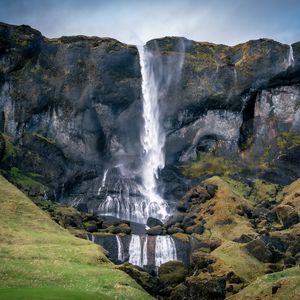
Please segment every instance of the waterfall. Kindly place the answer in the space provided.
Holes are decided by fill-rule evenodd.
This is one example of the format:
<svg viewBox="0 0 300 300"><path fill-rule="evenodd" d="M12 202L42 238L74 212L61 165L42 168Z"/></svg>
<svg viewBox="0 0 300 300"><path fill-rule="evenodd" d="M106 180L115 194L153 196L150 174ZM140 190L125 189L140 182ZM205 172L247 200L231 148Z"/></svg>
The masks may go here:
<svg viewBox="0 0 300 300"><path fill-rule="evenodd" d="M136 265L142 267L142 263L141 248L141 240L139 235L134 235L133 233L129 246L129 263L133 264L131 265Z"/></svg>
<svg viewBox="0 0 300 300"><path fill-rule="evenodd" d="M148 236L146 236L145 239L143 247L143 261L142 265L144 266L148 265L148 253L147 255L148 247Z"/></svg>
<svg viewBox="0 0 300 300"><path fill-rule="evenodd" d="M116 233L116 238L118 250L118 260L122 262L124 261L124 253L123 244L121 239Z"/></svg>
<svg viewBox="0 0 300 300"><path fill-rule="evenodd" d="M147 245L147 236L145 236L145 240L143 241L140 235L138 235L132 234L131 239L129 246L129 263L142 267L148 264Z"/></svg>
<svg viewBox="0 0 300 300"><path fill-rule="evenodd" d="M147 200L147 204L145 208L145 221L150 216L163 220L167 217L167 204L159 195L157 191L157 185L156 181L158 176L158 170L164 167L164 153L163 149L165 141L165 137L160 127L158 95L159 94L158 85L155 79L153 67L153 55L143 47L138 47L140 59L140 63L142 78L143 109L144 129L141 137L144 154L144 159L142 169L142 174L143 188L142 193Z"/></svg>
<svg viewBox="0 0 300 300"><path fill-rule="evenodd" d="M294 57L292 45L289 45L289 49L288 62L288 67L293 67L294 65Z"/></svg>
<svg viewBox="0 0 300 300"><path fill-rule="evenodd" d="M155 266L158 267L162 264L169 261L177 260L177 255L175 243L171 236L157 236L156 238L155 251Z"/></svg>
<svg viewBox="0 0 300 300"><path fill-rule="evenodd" d="M100 195L102 188L106 187L105 186L107 176L108 170L107 168L104 172L102 180L101 185L98 190L98 195Z"/></svg>

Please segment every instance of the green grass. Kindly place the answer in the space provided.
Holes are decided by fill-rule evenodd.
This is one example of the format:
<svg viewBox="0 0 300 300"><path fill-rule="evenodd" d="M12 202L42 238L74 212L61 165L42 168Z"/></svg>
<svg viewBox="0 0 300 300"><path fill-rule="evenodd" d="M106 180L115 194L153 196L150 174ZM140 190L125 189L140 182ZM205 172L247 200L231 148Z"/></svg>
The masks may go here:
<svg viewBox="0 0 300 300"><path fill-rule="evenodd" d="M66 290L66 298L57 299L72 299L67 294L72 292L89 293L91 297L81 299L93 299L92 296L100 300L103 294L115 299L152 299L136 282L123 272L117 269L105 256L102 248L88 241L74 237L67 231L51 220L49 216L35 205L20 191L6 180L0 176L0 210L1 214L0 223L0 299L20 299L13 291L18 289L33 288L33 293L49 289L57 289ZM10 296L7 289L11 290Z"/></svg>
<svg viewBox="0 0 300 300"><path fill-rule="evenodd" d="M244 289L237 294L230 297L227 299L236 300L241 300L239 299L248 300L254 299L261 300L269 299L284 300L288 299L291 300L296 300L300 299L300 267L295 267L283 271L270 274L262 276L258 278ZM277 294L272 294L272 287L278 286Z"/></svg>
<svg viewBox="0 0 300 300"><path fill-rule="evenodd" d="M197 160L187 165L182 168L182 173L187 176L196 177L200 176L204 174L210 174L221 173L225 175L228 175L236 173L240 171L240 167L237 162L235 162L229 159L225 159L224 157L220 157L209 153L204 153L206 154L201 154Z"/></svg>
<svg viewBox="0 0 300 300"><path fill-rule="evenodd" d="M32 135L37 138L49 144L56 144L56 141L55 140L48 137L46 137L38 133L33 133Z"/></svg>
<svg viewBox="0 0 300 300"><path fill-rule="evenodd" d="M17 288L15 289L0 289L0 294L3 299L27 300L42 300L40 299L47 300L88 300L86 299L93 300L109 300L113 298L103 295L94 295L90 293L80 290L71 290L55 288Z"/></svg>
<svg viewBox="0 0 300 300"><path fill-rule="evenodd" d="M22 172L22 171L15 167L12 167L8 172L8 176L10 181L12 182L21 189L24 190L33 190L37 192L42 193L44 189L44 186L39 182L33 179ZM38 178L36 177L38 176L34 175L35 178ZM34 173L29 173L32 174Z"/></svg>

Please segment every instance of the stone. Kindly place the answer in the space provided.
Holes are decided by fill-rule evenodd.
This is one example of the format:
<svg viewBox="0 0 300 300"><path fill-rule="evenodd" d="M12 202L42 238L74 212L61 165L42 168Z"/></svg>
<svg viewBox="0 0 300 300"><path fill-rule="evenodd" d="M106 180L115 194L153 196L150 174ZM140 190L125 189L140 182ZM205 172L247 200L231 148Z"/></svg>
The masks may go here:
<svg viewBox="0 0 300 300"><path fill-rule="evenodd" d="M218 189L218 186L217 186L213 184L207 184L206 187L206 189L208 193L211 197L211 198L214 197Z"/></svg>
<svg viewBox="0 0 300 300"><path fill-rule="evenodd" d="M125 223L121 223L123 224L120 224L112 228L111 232L114 234L118 234L122 233L125 234L129 234L131 233L131 229L129 225Z"/></svg>
<svg viewBox="0 0 300 300"><path fill-rule="evenodd" d="M178 227L175 226L171 226L173 227L169 227L167 230L168 235L169 234L182 233L184 232L184 230Z"/></svg>
<svg viewBox="0 0 300 300"><path fill-rule="evenodd" d="M195 220L189 216L185 216L182 222L182 225L184 229L188 227L196 224Z"/></svg>
<svg viewBox="0 0 300 300"><path fill-rule="evenodd" d="M170 300L187 300L188 298L188 289L186 285L182 283L173 288L173 289L170 296Z"/></svg>
<svg viewBox="0 0 300 300"><path fill-rule="evenodd" d="M299 215L298 213L292 206L288 205L280 205L275 208L275 211L280 222L284 227L284 228L288 228L298 223L299 223Z"/></svg>
<svg viewBox="0 0 300 300"><path fill-rule="evenodd" d="M244 246L246 250L249 254L253 256L259 260L263 262L272 262L273 255L272 254L263 241L258 239L254 239L256 240L251 241Z"/></svg>
<svg viewBox="0 0 300 300"><path fill-rule="evenodd" d="M163 224L161 221L155 218L151 217L150 216L147 220L147 226L151 228L156 226L158 225L162 226Z"/></svg>
<svg viewBox="0 0 300 300"><path fill-rule="evenodd" d="M179 261L170 261L163 264L159 267L158 274L160 282L164 285L169 285L178 284L184 281L187 274L187 270L183 262Z"/></svg>
<svg viewBox="0 0 300 300"><path fill-rule="evenodd" d="M163 233L163 229L161 225L156 225L158 226L155 226L151 228L146 231L148 235L161 235Z"/></svg>
<svg viewBox="0 0 300 300"><path fill-rule="evenodd" d="M88 222L84 222L83 224L86 231L91 232L96 232L98 230L97 223L96 221L86 221Z"/></svg>
<svg viewBox="0 0 300 300"><path fill-rule="evenodd" d="M136 266L132 266L131 264L127 263L126 263L120 266L119 265L119 269L123 271L129 275L131 277L140 285L147 291L152 294L156 294L158 291L158 281L156 277L150 275L149 273L145 272L140 268Z"/></svg>
<svg viewBox="0 0 300 300"><path fill-rule="evenodd" d="M210 255L198 250L195 251L191 253L191 266L195 269L202 269L206 268L210 265L214 263L214 258Z"/></svg>
<svg viewBox="0 0 300 300"><path fill-rule="evenodd" d="M193 276L188 279L185 284L187 285L189 298L187 299L198 300L196 299L207 300L221 300L225 299L225 294L226 280L223 278L213 277L209 275L205 275L207 276Z"/></svg>

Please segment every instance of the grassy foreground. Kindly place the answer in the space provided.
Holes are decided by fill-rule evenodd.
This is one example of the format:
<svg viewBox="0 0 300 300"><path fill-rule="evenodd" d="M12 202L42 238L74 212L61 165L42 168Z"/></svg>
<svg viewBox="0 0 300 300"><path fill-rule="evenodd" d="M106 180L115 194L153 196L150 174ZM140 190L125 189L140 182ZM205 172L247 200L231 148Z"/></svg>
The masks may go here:
<svg viewBox="0 0 300 300"><path fill-rule="evenodd" d="M53 221L18 189L0 175L0 299L30 299L65 300L98 299L102 300L109 299L152 299L134 280L120 270L115 269L114 265L108 261L100 247L88 241L74 237L68 232Z"/></svg>

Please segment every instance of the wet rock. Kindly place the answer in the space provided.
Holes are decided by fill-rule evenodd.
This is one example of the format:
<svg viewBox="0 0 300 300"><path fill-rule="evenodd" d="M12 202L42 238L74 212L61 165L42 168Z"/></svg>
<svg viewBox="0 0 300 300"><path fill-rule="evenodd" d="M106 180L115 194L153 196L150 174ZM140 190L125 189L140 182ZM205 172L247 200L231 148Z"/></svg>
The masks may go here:
<svg viewBox="0 0 300 300"><path fill-rule="evenodd" d="M147 234L150 235L161 235L163 233L163 229L161 225L156 225L158 226L155 226L147 230Z"/></svg>
<svg viewBox="0 0 300 300"><path fill-rule="evenodd" d="M159 269L158 276L159 274L159 279L163 284L164 285L174 284L178 284L184 281L187 274L187 270L183 262L177 261L170 261L161 265Z"/></svg>
<svg viewBox="0 0 300 300"><path fill-rule="evenodd" d="M162 226L163 224L161 221L155 218L151 217L150 216L147 220L147 226L151 228L159 225Z"/></svg>
<svg viewBox="0 0 300 300"><path fill-rule="evenodd" d="M120 224L112 228L112 230L110 232L114 234L119 234L121 233L125 234L129 234L131 233L131 229L128 224L124 223Z"/></svg>
<svg viewBox="0 0 300 300"><path fill-rule="evenodd" d="M168 234L183 233L184 231L184 230L180 228L175 226L172 226L168 228L167 231Z"/></svg>

